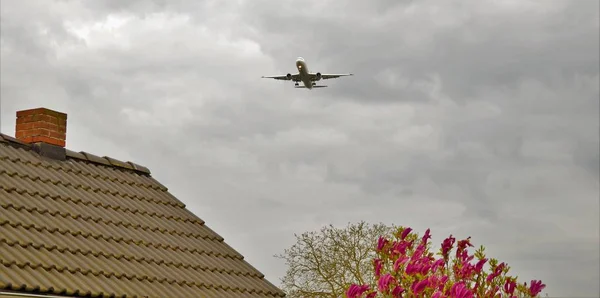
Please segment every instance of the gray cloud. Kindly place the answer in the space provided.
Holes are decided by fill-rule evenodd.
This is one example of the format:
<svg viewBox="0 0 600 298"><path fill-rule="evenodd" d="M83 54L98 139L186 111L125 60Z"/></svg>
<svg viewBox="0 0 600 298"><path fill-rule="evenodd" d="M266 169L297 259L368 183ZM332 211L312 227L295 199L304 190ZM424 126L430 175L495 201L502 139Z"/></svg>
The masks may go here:
<svg viewBox="0 0 600 298"><path fill-rule="evenodd" d="M431 227L436 241L451 233L460 237L473 236L474 243L486 245L490 255L509 262L514 272L524 279L544 279L550 296L598 296L599 268L599 74L598 1L441 2L437 1L305 2L303 6L293 1L138 1L43 2L1 2L1 130L13 134L15 110L43 106L69 113L68 148L146 164L165 185L274 283L285 273L284 264L271 256L292 244L294 234L332 223L338 225L360 220L408 225L420 230ZM293 89L290 83L264 80L259 76L292 72L296 56L306 57L310 70L325 72L354 72L356 76L328 82L329 88L310 91Z"/></svg>

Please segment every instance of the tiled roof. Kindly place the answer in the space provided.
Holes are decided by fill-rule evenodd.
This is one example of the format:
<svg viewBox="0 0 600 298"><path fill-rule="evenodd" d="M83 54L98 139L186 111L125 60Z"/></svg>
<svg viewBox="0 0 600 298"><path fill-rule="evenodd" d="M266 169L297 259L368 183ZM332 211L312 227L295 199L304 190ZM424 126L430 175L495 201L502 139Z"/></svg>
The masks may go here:
<svg viewBox="0 0 600 298"><path fill-rule="evenodd" d="M224 242L223 238L206 226L202 220L193 214L161 184L151 177L148 169L135 164L85 153L67 150L67 159L63 161L46 158L30 150L30 146L6 135L0 134L0 290L91 297L284 297L283 292L270 283L237 252Z"/></svg>

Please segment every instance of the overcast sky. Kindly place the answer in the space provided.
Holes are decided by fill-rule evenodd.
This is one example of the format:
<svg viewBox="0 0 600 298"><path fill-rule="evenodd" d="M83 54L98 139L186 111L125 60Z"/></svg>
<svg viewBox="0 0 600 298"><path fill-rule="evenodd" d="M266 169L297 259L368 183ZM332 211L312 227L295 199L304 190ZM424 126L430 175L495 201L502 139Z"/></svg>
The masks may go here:
<svg viewBox="0 0 600 298"><path fill-rule="evenodd" d="M282 260L272 257L294 243L294 234L317 229L329 223L340 226L361 220L408 225L421 232L431 227L435 242L452 233L458 237L472 236L475 245L484 244L489 255L507 262L522 280L543 279L551 296L598 296L599 292L599 0L484 1L267 1L127 0L97 1L1 0L1 132L13 135L16 110L44 107L68 113L67 148L144 164L168 189L278 286L286 268ZM262 75L294 73L296 57L305 57L310 71L326 73L355 72L355 76L325 82L330 87L312 90L293 89L293 83L262 79Z"/></svg>

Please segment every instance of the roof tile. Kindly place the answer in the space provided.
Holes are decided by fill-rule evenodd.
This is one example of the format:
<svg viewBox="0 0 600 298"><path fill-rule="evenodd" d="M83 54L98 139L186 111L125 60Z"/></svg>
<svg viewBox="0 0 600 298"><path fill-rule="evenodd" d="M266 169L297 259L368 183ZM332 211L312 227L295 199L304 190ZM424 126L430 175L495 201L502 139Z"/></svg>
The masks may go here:
<svg viewBox="0 0 600 298"><path fill-rule="evenodd" d="M87 160L92 162L100 164L109 166L111 165L107 159L106 161L106 159L90 153L82 151L81 153L85 156Z"/></svg>
<svg viewBox="0 0 600 298"><path fill-rule="evenodd" d="M131 163L127 163L110 157L104 156L103 158L107 160L111 165L119 167L128 169L132 169L134 168Z"/></svg>
<svg viewBox="0 0 600 298"><path fill-rule="evenodd" d="M82 159L80 160L85 160L87 159L85 155L79 152L71 151L73 150L66 149L66 156L71 158Z"/></svg>
<svg viewBox="0 0 600 298"><path fill-rule="evenodd" d="M139 171L143 172L147 174L149 174L151 173L149 169L143 166L136 164L132 162L128 162L133 168Z"/></svg>

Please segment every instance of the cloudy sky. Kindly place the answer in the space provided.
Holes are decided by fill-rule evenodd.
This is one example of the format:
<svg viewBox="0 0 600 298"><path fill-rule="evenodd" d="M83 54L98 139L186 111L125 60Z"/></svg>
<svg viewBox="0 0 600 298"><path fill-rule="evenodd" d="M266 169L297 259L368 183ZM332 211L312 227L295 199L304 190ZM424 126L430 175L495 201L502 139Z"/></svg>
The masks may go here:
<svg viewBox="0 0 600 298"><path fill-rule="evenodd" d="M330 223L340 226L361 220L411 226L420 231L431 227L436 242L451 233L459 237L473 236L473 243L486 245L489 255L508 262L521 279L543 279L551 296L597 296L599 292L599 2L594 0L486 1L266 1L129 0L93 1L1 1L1 132L13 135L15 111L41 106L68 113L67 148L132 161L149 167L155 176L275 284L285 273L284 262L273 257L294 243L294 233L317 229ZM292 88L294 83L260 79L264 75L293 73L297 56L305 57L311 72L353 72L356 76L326 82L329 88L310 90Z"/></svg>

